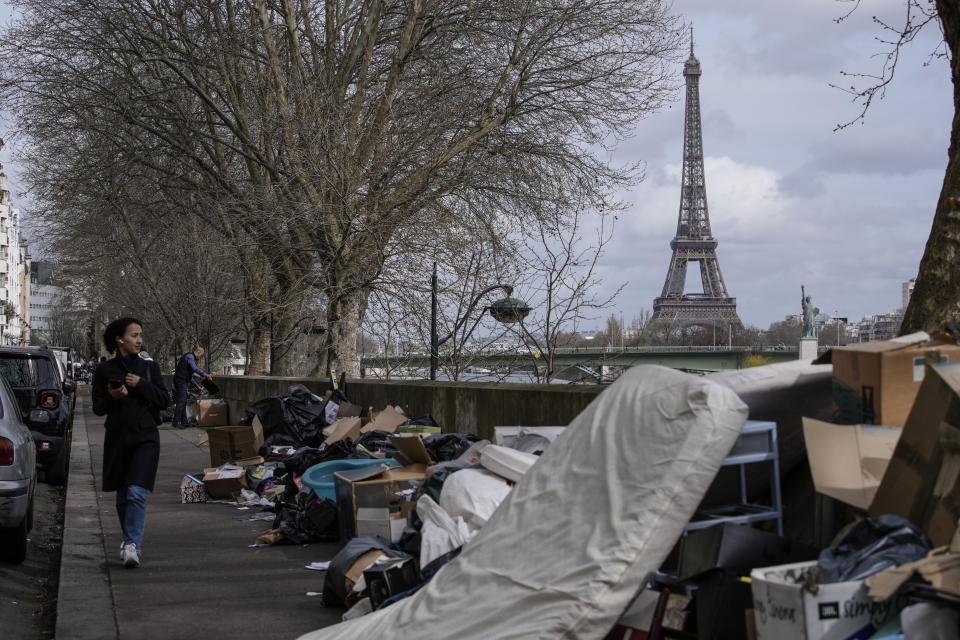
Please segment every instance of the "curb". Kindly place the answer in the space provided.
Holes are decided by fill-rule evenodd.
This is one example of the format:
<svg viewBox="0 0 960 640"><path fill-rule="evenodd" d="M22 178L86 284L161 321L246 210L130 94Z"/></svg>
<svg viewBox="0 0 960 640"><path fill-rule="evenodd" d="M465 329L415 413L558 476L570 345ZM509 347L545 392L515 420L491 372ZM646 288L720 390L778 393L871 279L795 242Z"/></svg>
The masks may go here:
<svg viewBox="0 0 960 640"><path fill-rule="evenodd" d="M73 438L70 461L70 470L66 495L57 608L56 637L83 640L95 640L119 637L118 627L107 565L100 511L91 460L86 421L81 411L75 411ZM88 398L78 396L77 409L81 402L89 402Z"/></svg>

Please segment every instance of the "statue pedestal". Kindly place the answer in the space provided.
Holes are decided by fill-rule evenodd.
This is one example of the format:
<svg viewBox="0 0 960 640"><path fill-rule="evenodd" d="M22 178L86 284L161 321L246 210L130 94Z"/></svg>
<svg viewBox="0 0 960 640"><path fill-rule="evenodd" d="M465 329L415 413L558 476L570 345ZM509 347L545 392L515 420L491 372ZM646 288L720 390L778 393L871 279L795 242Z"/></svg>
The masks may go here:
<svg viewBox="0 0 960 640"><path fill-rule="evenodd" d="M799 345L799 360L808 360L817 358L818 354L818 339L814 337L801 337Z"/></svg>

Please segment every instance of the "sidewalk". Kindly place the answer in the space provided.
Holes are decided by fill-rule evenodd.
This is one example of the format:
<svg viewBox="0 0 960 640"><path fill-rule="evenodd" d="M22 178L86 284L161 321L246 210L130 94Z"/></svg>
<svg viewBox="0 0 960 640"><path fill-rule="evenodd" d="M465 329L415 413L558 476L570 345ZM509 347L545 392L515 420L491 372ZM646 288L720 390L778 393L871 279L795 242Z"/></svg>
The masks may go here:
<svg viewBox="0 0 960 640"><path fill-rule="evenodd" d="M194 473L210 465L207 447L195 445L203 432L198 429L173 430L167 423L160 427L161 455L155 490L148 498L143 563L139 569L125 569L119 560L120 531L114 506L114 493L101 492L103 420L92 413L88 394L77 399L70 477L67 492L56 635L59 640L123 638L152 639L202 638L282 640L338 622L343 611L323 608L319 597L306 596L307 592L321 592L324 573L303 568L313 561L329 560L340 549L340 544L290 545L249 549L257 534L271 526L269 521L246 522L235 519L257 512L217 503L179 504L179 484L184 473Z"/></svg>

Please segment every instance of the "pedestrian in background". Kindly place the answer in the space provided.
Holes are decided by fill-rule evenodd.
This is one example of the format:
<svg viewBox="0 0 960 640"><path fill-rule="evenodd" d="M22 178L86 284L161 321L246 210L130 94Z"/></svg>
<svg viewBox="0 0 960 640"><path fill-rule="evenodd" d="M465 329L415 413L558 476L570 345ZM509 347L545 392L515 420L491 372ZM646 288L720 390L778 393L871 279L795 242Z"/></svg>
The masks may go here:
<svg viewBox="0 0 960 640"><path fill-rule="evenodd" d="M192 379L195 375L207 380L212 380L211 376L198 367L197 362L205 353L202 347L195 345L190 352L183 355L177 363L174 374L174 395L176 406L172 425L177 428L183 428L187 427L186 410L187 391Z"/></svg>
<svg viewBox="0 0 960 640"><path fill-rule="evenodd" d="M94 413L99 416L106 415L103 457L103 491L117 491L116 505L122 531L121 559L127 568L139 567L142 560L142 542L145 523L147 491L153 491L159 458L159 411L169 406L170 400L158 363L138 357L142 346L142 326L138 319L126 317L111 322L104 331L103 342L108 352L116 353L115 357L100 363L95 371L91 395Z"/></svg>

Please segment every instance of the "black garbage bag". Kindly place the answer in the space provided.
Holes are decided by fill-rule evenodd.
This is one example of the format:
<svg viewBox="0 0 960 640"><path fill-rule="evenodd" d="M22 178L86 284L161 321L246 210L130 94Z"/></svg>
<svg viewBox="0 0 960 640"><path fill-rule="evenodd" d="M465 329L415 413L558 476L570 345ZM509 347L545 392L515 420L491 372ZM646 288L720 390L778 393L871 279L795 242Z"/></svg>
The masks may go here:
<svg viewBox="0 0 960 640"><path fill-rule="evenodd" d="M460 457L471 445L479 440L477 436L470 434L450 433L448 434L436 434L425 437L423 441L425 447L433 461L438 462L450 461Z"/></svg>
<svg viewBox="0 0 960 640"><path fill-rule="evenodd" d="M305 489L296 494L295 503L284 502L280 504L273 528L280 530L285 539L295 544L336 541L339 535L337 508L334 502L326 498L318 498L312 489Z"/></svg>
<svg viewBox="0 0 960 640"><path fill-rule="evenodd" d="M411 419L398 426L414 425L419 426L436 427L440 427L440 426L429 413L427 415L416 418Z"/></svg>
<svg viewBox="0 0 960 640"><path fill-rule="evenodd" d="M344 607L347 599L346 574L360 556L371 550L380 550L390 557L408 558L412 556L396 549L386 540L377 537L353 538L341 549L331 561L325 576L322 593L322 601L325 606L333 606Z"/></svg>
<svg viewBox="0 0 960 640"><path fill-rule="evenodd" d="M821 552L818 561L818 582L822 584L859 580L875 573L923 558L932 548L932 543L920 529L902 517L892 514L886 514L875 518L867 518L853 525L841 538L836 545Z"/></svg>
<svg viewBox="0 0 960 640"><path fill-rule="evenodd" d="M389 439L391 434L389 432L381 430L372 430L360 435L356 441L357 447L361 445L367 449L374 452L379 451L393 452L397 450L391 444Z"/></svg>
<svg viewBox="0 0 960 640"><path fill-rule="evenodd" d="M211 397L219 397L220 393L220 387L211 380L207 379L203 379L202 384L207 394Z"/></svg>
<svg viewBox="0 0 960 640"><path fill-rule="evenodd" d="M301 476L306 470L315 465L332 460L349 459L365 459L371 457L361 452L357 451L356 446L352 440L345 438L319 449L304 447L283 459L283 465L297 476Z"/></svg>
<svg viewBox="0 0 960 640"><path fill-rule="evenodd" d="M263 399L248 405L246 412L247 424L257 415L264 429L264 446L287 445L296 447L309 446L316 447L320 444L322 428L327 425L324 415L325 400L312 393L303 385L290 386L287 396L280 396Z"/></svg>

